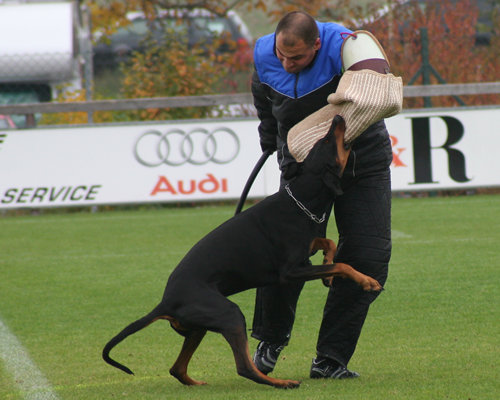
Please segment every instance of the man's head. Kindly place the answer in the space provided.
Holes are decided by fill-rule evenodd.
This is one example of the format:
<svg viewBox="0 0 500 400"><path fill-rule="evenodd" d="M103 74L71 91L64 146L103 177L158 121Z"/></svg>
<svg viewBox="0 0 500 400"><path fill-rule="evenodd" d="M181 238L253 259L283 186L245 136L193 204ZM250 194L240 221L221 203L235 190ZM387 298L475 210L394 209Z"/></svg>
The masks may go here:
<svg viewBox="0 0 500 400"><path fill-rule="evenodd" d="M318 28L316 22L309 14L298 11L287 13L278 24L275 32L276 42L276 54L286 71L290 73L297 73L308 66L313 60L321 45Z"/></svg>

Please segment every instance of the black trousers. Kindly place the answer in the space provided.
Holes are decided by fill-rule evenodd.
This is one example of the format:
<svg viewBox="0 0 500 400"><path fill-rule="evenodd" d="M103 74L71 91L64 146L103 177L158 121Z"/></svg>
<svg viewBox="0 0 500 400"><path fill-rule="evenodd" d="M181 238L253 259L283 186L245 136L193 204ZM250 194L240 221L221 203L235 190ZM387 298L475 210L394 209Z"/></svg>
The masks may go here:
<svg viewBox="0 0 500 400"><path fill-rule="evenodd" d="M334 205L335 220L339 234L337 253L334 261L350 264L356 269L378 280L383 286L386 282L391 251L391 203L390 164L393 156L387 132L384 140L368 145L362 143L357 150L353 147L342 181L344 194L336 198ZM333 286L329 289L317 342L317 355L333 359L346 366L354 353L370 305L377 297L378 293L365 292L352 281L345 279L334 279ZM257 288L257 292L252 333L252 337L272 343L288 343L295 318L296 305L304 283Z"/></svg>

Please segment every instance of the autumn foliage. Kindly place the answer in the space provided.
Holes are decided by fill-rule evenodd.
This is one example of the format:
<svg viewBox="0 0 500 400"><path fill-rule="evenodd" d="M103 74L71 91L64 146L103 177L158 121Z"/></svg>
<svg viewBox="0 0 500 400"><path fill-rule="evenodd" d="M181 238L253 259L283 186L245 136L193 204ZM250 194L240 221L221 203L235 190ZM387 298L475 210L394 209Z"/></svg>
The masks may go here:
<svg viewBox="0 0 500 400"><path fill-rule="evenodd" d="M500 43L498 34L491 37L490 45L476 45L476 28L479 11L475 2L471 0L443 0L439 1L427 1L424 9L415 1L409 2L406 7L396 7L382 18L361 25L362 27L374 33L383 46L391 63L393 73L402 77L406 85L413 80L416 85L424 84L421 74L417 75L423 63L422 55L423 51L422 29L426 29L428 38L427 47L430 64L442 81L434 74L430 73L430 84L447 83L464 83L498 81L500 77ZM491 104L500 102L499 95L479 95L460 98L467 105ZM432 98L432 106L457 106L457 100L450 96L439 98ZM405 107L423 107L423 99L405 99ZM500 26L497 19L495 29L500 33Z"/></svg>
<svg viewBox="0 0 500 400"><path fill-rule="evenodd" d="M493 34L488 45L477 45L475 37L479 11L475 0L427 0L423 8L422 1L387 0L388 7L384 13L376 14L381 2L362 2L351 0L298 0L294 1L284 0L267 1L259 0L223 1L217 0L137 0L123 1L115 0L104 3L91 2L93 28L105 36L128 24L126 13L132 10L142 10L148 18L153 19L161 8L181 8L186 9L202 7L222 16L237 3L240 14L257 9L264 12L271 21L278 21L285 12L300 9L308 12L320 20L339 22L352 29L367 29L374 33L383 46L391 63L392 73L403 77L404 84L423 85L422 75L418 74L423 64L423 50L428 50L429 62L439 77L430 72L430 84L447 83L464 83L498 81L500 77L500 6L496 6L491 16ZM201 95L250 90L248 84L252 71L252 49L247 45L241 48L241 44L235 43L222 36L211 43L202 43L190 49L181 39L166 31L164 44L160 45L152 40L144 53L135 53L129 62L123 64L119 73L122 79L117 97L128 98ZM213 108L179 109L156 109L121 112L99 112L94 114L94 122L134 120L197 118L215 115ZM467 105L500 104L500 95L478 95L459 97ZM457 99L451 96L431 98L433 106L457 106ZM422 98L406 98L404 108L422 107L424 103ZM63 117L70 122L84 122L85 114L80 112ZM231 48L229 52L222 53L217 51L223 41ZM77 93L66 101L84 100L84 93ZM423 28L427 31L428 43L422 41ZM96 90L93 97L99 100L102 96ZM51 122L58 117L52 116Z"/></svg>

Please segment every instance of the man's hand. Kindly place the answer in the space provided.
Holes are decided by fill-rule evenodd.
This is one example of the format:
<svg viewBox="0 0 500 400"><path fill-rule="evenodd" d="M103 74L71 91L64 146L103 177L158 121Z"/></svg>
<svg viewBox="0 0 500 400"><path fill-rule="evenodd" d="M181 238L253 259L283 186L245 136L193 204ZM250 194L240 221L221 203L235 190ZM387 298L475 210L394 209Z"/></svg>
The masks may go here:
<svg viewBox="0 0 500 400"><path fill-rule="evenodd" d="M277 150L276 144L276 140L275 139L273 144L271 141L262 141L261 139L260 145L263 152L265 152L269 150L271 152L273 152Z"/></svg>

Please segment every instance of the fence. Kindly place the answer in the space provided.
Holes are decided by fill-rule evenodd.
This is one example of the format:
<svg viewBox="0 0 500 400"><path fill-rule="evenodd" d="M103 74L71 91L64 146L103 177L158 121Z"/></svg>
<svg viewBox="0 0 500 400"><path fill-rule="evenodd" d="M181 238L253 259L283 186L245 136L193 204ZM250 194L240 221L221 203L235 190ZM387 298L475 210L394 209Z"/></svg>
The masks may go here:
<svg viewBox="0 0 500 400"><path fill-rule="evenodd" d="M24 115L26 119L26 125L29 127L34 125L34 114L39 113L84 112L89 115L88 121L92 122L92 113L99 111L137 110L141 109L162 108L205 107L226 106L234 104L248 104L252 103L251 93L240 93L238 94L227 94L192 96L185 96L127 99L106 100L60 103L36 103L12 105L0 105L0 115ZM417 97L450 96L489 94L500 94L500 81L492 82L457 84L404 86L404 98Z"/></svg>

